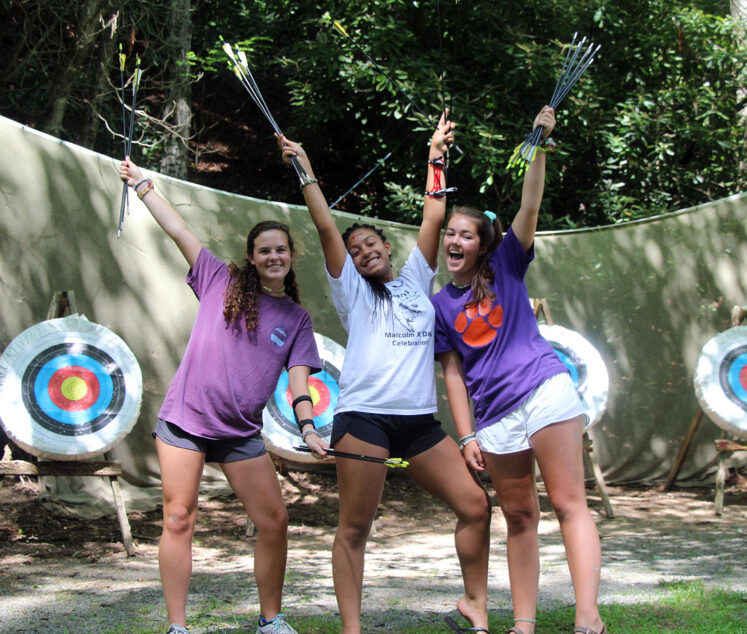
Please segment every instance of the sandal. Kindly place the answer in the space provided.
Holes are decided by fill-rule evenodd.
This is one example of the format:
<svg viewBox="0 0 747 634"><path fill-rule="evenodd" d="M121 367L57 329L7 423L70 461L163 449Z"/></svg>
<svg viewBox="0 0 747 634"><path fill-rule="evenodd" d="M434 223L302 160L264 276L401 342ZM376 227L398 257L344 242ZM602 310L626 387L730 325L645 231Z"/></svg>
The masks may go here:
<svg viewBox="0 0 747 634"><path fill-rule="evenodd" d="M473 632L482 632L489 633L489 629L474 627L460 627L457 622L450 617L445 615L444 619L445 623L452 629L452 631L458 634Z"/></svg>
<svg viewBox="0 0 747 634"><path fill-rule="evenodd" d="M603 623L602 629L598 632L590 628L582 627L580 626L574 627L573 633L584 634L607 634L607 628Z"/></svg>
<svg viewBox="0 0 747 634"><path fill-rule="evenodd" d="M507 630L506 634L526 634L522 629L514 625L508 630ZM531 623L536 624L536 619L531 619L515 618L514 621L522 621Z"/></svg>

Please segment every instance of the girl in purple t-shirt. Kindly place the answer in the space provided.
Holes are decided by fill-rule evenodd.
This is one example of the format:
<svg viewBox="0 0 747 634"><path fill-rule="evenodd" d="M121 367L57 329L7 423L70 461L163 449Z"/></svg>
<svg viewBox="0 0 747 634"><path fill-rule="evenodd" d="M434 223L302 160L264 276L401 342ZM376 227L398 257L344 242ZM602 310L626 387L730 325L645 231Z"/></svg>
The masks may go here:
<svg viewBox="0 0 747 634"><path fill-rule="evenodd" d="M606 631L596 607L601 563L600 543L596 526L586 504L581 440L586 417L568 372L547 341L541 338L523 279L533 255L533 246L545 176L545 152L539 151L525 174L520 208L504 239L494 214L463 207L451 211L442 244L452 281L431 299L436 311L435 354L443 366L448 397L465 462L475 471L489 470L507 525L507 554L515 624L508 632L527 634L534 633L539 571L538 536L539 507L534 478L535 457L560 524L576 598L575 632L597 634ZM547 139L555 124L554 111L547 106L537 116L533 126L543 125L543 139ZM471 397L473 403L476 433L472 431Z"/></svg>
<svg viewBox="0 0 747 634"><path fill-rule="evenodd" d="M308 387L309 374L321 368L310 318L301 306L292 268L293 244L287 226L273 220L259 223L249 232L245 267L228 266L209 253L175 209L155 191L151 180L143 178L141 170L127 158L120 166L120 177L133 187L159 225L174 240L190 267L187 281L201 302L186 350L162 405L155 434L163 488L163 529L159 549L159 566L169 621L168 634L186 634L186 602L191 571L191 542L196 519L199 487L205 461L219 463L229 483L257 529L254 568L260 606L257 634L295 634L280 612L286 563L288 516L274 467L261 438L262 410L274 391L283 368L287 368L292 398L305 397L295 408L299 419L313 419Z"/></svg>

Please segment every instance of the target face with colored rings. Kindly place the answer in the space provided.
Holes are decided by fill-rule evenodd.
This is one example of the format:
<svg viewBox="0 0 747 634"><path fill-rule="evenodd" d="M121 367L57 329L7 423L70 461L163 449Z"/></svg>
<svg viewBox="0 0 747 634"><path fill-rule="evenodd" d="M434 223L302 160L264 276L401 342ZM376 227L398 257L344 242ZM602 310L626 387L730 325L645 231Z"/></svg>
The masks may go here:
<svg viewBox="0 0 747 634"><path fill-rule="evenodd" d="M726 431L742 438L747 437L747 326L737 326L721 333L710 340L703 347L695 369L694 382L696 396L704 412L719 426Z"/></svg>
<svg viewBox="0 0 747 634"><path fill-rule="evenodd" d="M313 407L312 411L315 429L320 436L327 440L331 437L334 411L339 395L339 378L344 356L344 348L326 336L314 333L322 367L320 371L310 376L308 385ZM288 382L288 374L285 370L279 378L277 387L263 412L263 429L262 433L269 451L281 457L298 462L316 462L311 454L295 451L293 447L302 443L292 406L293 399Z"/></svg>
<svg viewBox="0 0 747 634"><path fill-rule="evenodd" d="M142 397L142 377L135 357L121 339L111 331L80 316L74 316L46 321L29 328L13 340L0 358L0 419L9 437L28 452L43 458L79 459L104 453L129 432L136 421Z"/></svg>
<svg viewBox="0 0 747 634"><path fill-rule="evenodd" d="M601 417L606 409L609 386L609 379L606 367L598 351L593 347L591 343L578 333L561 326L541 324L539 327L540 333L550 344L571 375L574 386L589 418L587 428L597 422Z"/></svg>

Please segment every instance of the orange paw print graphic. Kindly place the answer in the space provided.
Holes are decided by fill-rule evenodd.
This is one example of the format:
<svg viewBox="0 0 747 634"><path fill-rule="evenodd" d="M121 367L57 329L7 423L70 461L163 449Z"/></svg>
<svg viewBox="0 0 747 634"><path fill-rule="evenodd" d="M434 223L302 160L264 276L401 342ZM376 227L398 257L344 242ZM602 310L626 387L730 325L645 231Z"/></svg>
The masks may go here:
<svg viewBox="0 0 747 634"><path fill-rule="evenodd" d="M456 331L461 333L463 341L471 347L481 347L490 343L497 335L497 329L502 325L503 311L502 305L492 306L490 299L484 298L479 305L470 305L456 317L454 324Z"/></svg>

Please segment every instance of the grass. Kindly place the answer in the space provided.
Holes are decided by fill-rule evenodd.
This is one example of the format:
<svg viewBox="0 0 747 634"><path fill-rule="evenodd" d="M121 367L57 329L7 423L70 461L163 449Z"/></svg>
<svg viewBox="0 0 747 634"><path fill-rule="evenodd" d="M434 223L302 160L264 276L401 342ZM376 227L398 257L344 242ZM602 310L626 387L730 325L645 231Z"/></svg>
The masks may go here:
<svg viewBox="0 0 747 634"><path fill-rule="evenodd" d="M701 581L662 583L664 596L654 603L644 602L633 604L609 604L600 606L600 612L611 634L656 633L679 634L747 634L747 596L742 593L719 588L706 587ZM222 602L215 601L213 614L205 614L191 626L228 634L254 634L255 627L248 624L246 619L230 614L219 614ZM300 634L338 634L341 630L339 616L330 614L304 617L290 615L289 620ZM539 612L537 630L538 634L572 632L574 615L572 606ZM388 628L378 623L371 629L392 634L434 634L450 632L439 616L435 615L428 624L421 624L405 628ZM506 613L492 615L490 619L490 632L503 633L513 624ZM132 623L127 631L131 634L146 634L163 631L163 626L154 630L152 624L146 629L138 629L138 624Z"/></svg>

